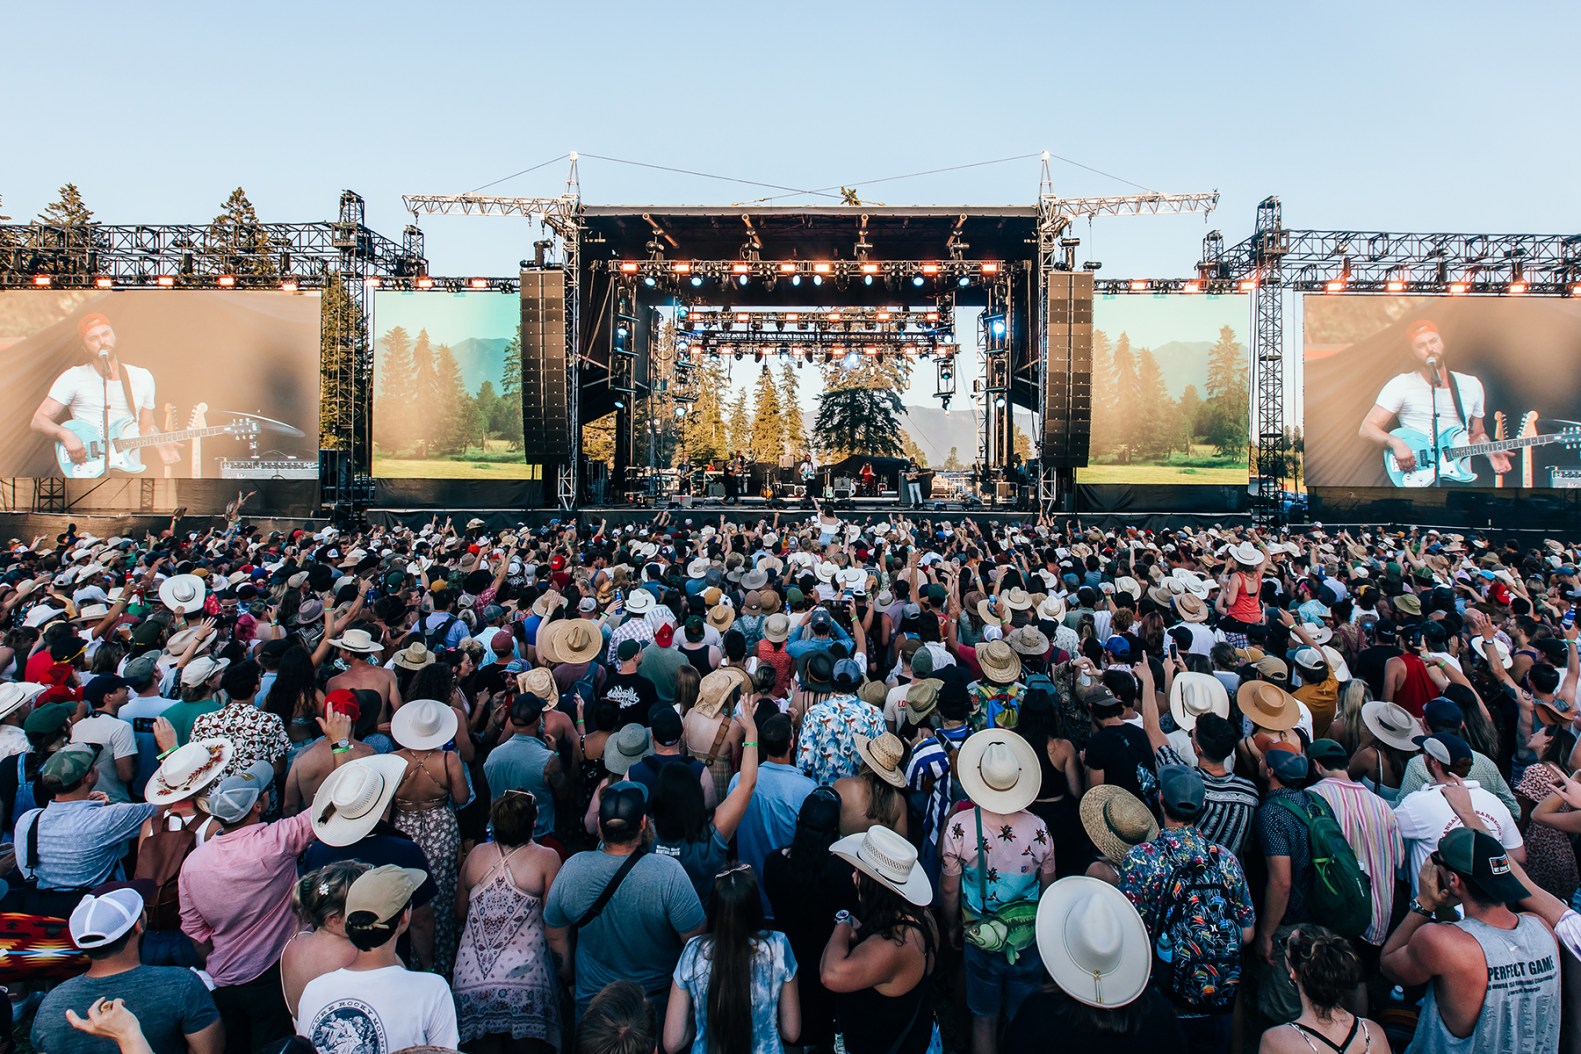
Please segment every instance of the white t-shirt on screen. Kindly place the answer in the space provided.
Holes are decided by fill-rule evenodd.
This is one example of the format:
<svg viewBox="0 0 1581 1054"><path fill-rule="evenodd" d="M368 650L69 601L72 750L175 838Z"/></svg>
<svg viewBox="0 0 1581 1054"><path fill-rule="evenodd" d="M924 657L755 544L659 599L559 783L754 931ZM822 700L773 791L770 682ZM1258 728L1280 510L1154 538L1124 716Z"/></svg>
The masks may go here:
<svg viewBox="0 0 1581 1054"><path fill-rule="evenodd" d="M1433 433L1433 412L1435 395L1437 400L1439 432L1459 424L1470 429L1456 412L1453 393L1446 386L1434 390L1421 372L1400 373L1386 383L1375 400L1377 405L1395 414L1400 425L1431 437ZM1461 404L1469 419L1485 418L1485 393L1481 381L1474 376L1451 371L1451 377L1459 392Z"/></svg>
<svg viewBox="0 0 1581 1054"><path fill-rule="evenodd" d="M71 419L85 422L98 426L102 425L104 405L104 380L93 365L84 363L67 369L51 385L48 396L67 407ZM155 383L151 372L146 369L121 363L120 367L129 382L139 409L152 412L155 407ZM111 423L121 418L136 419L138 415L128 408L123 382L115 377L108 384Z"/></svg>

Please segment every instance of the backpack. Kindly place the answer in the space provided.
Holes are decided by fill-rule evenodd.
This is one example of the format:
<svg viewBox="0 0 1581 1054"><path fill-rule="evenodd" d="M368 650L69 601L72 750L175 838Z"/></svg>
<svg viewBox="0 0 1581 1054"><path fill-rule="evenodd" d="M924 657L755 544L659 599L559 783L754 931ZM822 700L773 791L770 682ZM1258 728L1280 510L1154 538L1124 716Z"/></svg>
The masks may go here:
<svg viewBox="0 0 1581 1054"><path fill-rule="evenodd" d="M573 684L571 692L566 694L574 696L580 696L583 704L590 709L595 700L595 694L596 678L600 668L597 660L588 662L586 672ZM574 697L569 712L575 716Z"/></svg>
<svg viewBox="0 0 1581 1054"><path fill-rule="evenodd" d="M1153 976L1156 988L1182 1012L1198 1014L1230 1013L1241 982L1241 928L1234 918L1227 887L1205 864L1185 864L1175 867L1163 891L1168 906L1160 922L1154 947Z"/></svg>
<svg viewBox="0 0 1581 1054"><path fill-rule="evenodd" d="M1372 902L1371 887L1343 831L1326 801L1310 792L1301 792L1302 806L1297 806L1288 796L1276 799L1277 803L1303 822L1307 828L1309 852L1314 870L1310 904L1314 920L1344 937L1359 937L1371 922Z"/></svg>
<svg viewBox="0 0 1581 1054"><path fill-rule="evenodd" d="M157 887L153 899L146 905L149 930L177 930L181 928L178 879L182 864L197 846L197 831L208 818L199 814L187 818L180 828L171 831L168 825L169 815L156 815L153 821L153 831L138 848L136 868L133 877L150 881Z"/></svg>
<svg viewBox="0 0 1581 1054"><path fill-rule="evenodd" d="M435 627L425 632L425 644L429 651L438 653L447 650L446 640L451 628L457 621L457 616L449 615Z"/></svg>

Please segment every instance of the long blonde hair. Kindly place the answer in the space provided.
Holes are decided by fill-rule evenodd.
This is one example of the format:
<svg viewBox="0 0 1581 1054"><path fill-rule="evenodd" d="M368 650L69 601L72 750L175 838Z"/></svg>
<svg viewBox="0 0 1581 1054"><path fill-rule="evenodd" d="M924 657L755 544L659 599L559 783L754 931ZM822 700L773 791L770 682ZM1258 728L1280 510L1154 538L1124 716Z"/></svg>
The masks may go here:
<svg viewBox="0 0 1581 1054"><path fill-rule="evenodd" d="M1354 755L1356 751L1366 744L1363 739L1364 727L1362 712L1364 705L1372 699L1370 687L1365 680L1353 677L1340 693L1338 717L1343 723L1339 741L1349 755Z"/></svg>

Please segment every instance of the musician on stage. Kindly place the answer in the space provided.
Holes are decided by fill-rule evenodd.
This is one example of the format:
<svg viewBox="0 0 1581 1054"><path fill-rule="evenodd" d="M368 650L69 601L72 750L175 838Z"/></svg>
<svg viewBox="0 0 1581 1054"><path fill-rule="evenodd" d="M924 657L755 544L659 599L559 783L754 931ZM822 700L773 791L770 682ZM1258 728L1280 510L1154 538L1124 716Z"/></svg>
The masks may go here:
<svg viewBox="0 0 1581 1054"><path fill-rule="evenodd" d="M808 451L803 456L798 468L798 476L803 486L806 497L815 501L822 496L822 487L811 455Z"/></svg>
<svg viewBox="0 0 1581 1054"><path fill-rule="evenodd" d="M864 463L860 472L861 492L864 496L875 497L879 494L875 483L875 474L872 463L869 461Z"/></svg>
<svg viewBox="0 0 1581 1054"><path fill-rule="evenodd" d="M1427 319L1414 322L1407 331L1413 369L1392 378L1384 385L1358 431L1362 438L1393 451L1400 471L1409 473L1419 468L1409 444L1389 433L1393 422L1432 438L1463 425L1472 445L1490 442L1484 425L1485 395L1483 383L1473 375L1450 371L1447 362L1446 348L1437 326ZM1494 472L1501 475L1512 470L1508 453L1496 452L1485 455Z"/></svg>
<svg viewBox="0 0 1581 1054"><path fill-rule="evenodd" d="M690 497L692 488L692 474L693 470L688 458L683 454L676 469L676 487L677 495L683 497Z"/></svg>
<svg viewBox="0 0 1581 1054"><path fill-rule="evenodd" d="M904 472L908 505L919 509L922 505L921 482L920 484L921 467L913 457L908 462Z"/></svg>
<svg viewBox="0 0 1581 1054"><path fill-rule="evenodd" d="M120 362L116 346L116 335L106 315L93 313L83 317L77 324L85 361L64 371L57 377L32 417L29 427L61 445L74 464L85 464L88 455L82 440L57 422L63 411L69 411L69 417L102 431L105 424L105 396L107 379L110 423L123 419L136 419L139 433L148 436L159 432L154 420L155 382L149 370ZM179 461L179 452L173 444L156 446L163 463L170 465Z"/></svg>
<svg viewBox="0 0 1581 1054"><path fill-rule="evenodd" d="M725 459L723 467L724 500L726 504L737 504L740 496L740 472L741 459L739 454Z"/></svg>

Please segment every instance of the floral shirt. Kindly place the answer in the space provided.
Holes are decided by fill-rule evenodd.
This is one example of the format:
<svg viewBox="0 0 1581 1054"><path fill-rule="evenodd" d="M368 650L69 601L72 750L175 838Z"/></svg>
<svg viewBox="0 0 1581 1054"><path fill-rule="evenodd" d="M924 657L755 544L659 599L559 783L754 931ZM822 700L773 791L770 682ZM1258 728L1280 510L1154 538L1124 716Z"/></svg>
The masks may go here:
<svg viewBox="0 0 1581 1054"><path fill-rule="evenodd" d="M798 742L797 767L817 785L829 785L841 778L855 775L862 770L862 761L855 748L855 734L876 738L887 731L880 711L852 695L835 695L811 707L803 717Z"/></svg>
<svg viewBox="0 0 1581 1054"><path fill-rule="evenodd" d="M977 837L977 808L967 808L955 813L948 822L942 844L942 874L960 877L962 904L976 916L1019 900L1038 899L1042 880L1052 881L1055 874L1054 844L1043 821L1025 810L1009 815L981 810L982 840ZM979 859L986 863L986 873L980 872ZM982 897L986 888L986 909Z"/></svg>
<svg viewBox="0 0 1581 1054"><path fill-rule="evenodd" d="M1120 865L1119 887L1137 908L1147 925L1151 936L1156 938L1170 906L1178 897L1177 882L1190 882L1194 885L1218 885L1222 892L1208 908L1218 917L1234 922L1237 927L1244 929L1255 925L1255 914L1249 890L1241 864L1225 847L1208 840L1193 826L1178 828L1164 828L1155 839L1132 847ZM1196 879L1191 872L1200 867L1206 872L1202 879Z"/></svg>
<svg viewBox="0 0 1581 1054"><path fill-rule="evenodd" d="M976 680L969 687L972 709L969 723L974 731L995 728L1014 729L1017 723L1019 708L1025 689L1021 684L999 685Z"/></svg>
<svg viewBox="0 0 1581 1054"><path fill-rule="evenodd" d="M227 737L235 747L232 758L221 777L240 774L257 760L272 764L288 753L290 746L281 718L272 712L260 710L249 702L227 704L221 709L200 715L194 720L190 739L194 741L214 737Z"/></svg>

